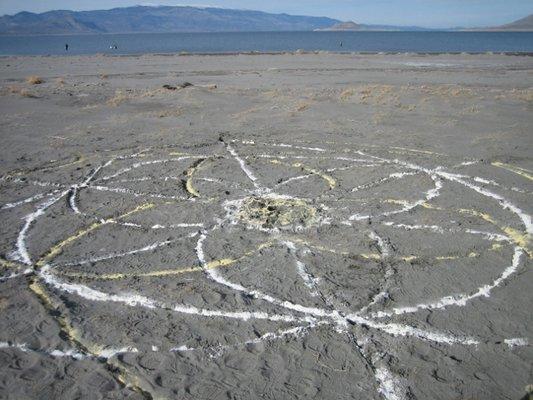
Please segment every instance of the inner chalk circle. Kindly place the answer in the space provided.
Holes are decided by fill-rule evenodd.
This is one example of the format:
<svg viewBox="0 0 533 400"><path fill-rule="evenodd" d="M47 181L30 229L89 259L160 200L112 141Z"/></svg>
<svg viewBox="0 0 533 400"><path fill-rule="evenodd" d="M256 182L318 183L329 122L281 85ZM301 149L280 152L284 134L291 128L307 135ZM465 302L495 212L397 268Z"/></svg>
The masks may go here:
<svg viewBox="0 0 533 400"><path fill-rule="evenodd" d="M268 229L289 227L292 226L302 226L306 227L314 224L317 220L317 209L308 204L305 200L293 198L265 196L251 196L243 200L237 214L239 220L251 225Z"/></svg>

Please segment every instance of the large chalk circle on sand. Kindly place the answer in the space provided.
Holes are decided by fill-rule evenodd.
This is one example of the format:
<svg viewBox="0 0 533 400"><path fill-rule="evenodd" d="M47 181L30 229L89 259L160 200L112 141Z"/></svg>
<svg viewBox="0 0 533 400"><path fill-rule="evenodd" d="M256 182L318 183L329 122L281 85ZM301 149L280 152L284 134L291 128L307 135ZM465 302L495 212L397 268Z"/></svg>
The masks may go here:
<svg viewBox="0 0 533 400"><path fill-rule="evenodd" d="M452 160L440 154L403 149L399 154L381 147L357 148L351 145L300 143L262 143L227 140L193 151L176 148L156 148L132 154L119 153L94 160L95 167L80 169L74 160L20 174L7 175L3 181L22 186L29 195L0 207L5 223L16 226L0 284L26 278L33 294L52 311L67 339L62 349L18 342L18 337L0 344L0 348L39 353L52 358L94 359L114 365L128 383L142 391L154 391L147 379L140 377L119 354L145 361L148 354L164 361L177 356L223 358L239 352L267 351L265 344L282 347L297 343L324 349L332 339L350 344L349 362L369 365L370 384L388 399L408 398L410 379L400 373L388 354L401 359L404 346L424 346L429 349L458 346L474 354L488 348L512 349L529 345L523 331L513 331L513 313L507 308L509 324L483 326L498 309L490 300L495 292L499 298L510 294L507 287L533 255L531 217L521 204L527 195L521 188L508 188L490 175L497 168L528 178L526 171L504 164L484 165L473 160ZM66 169L79 179L75 182L63 179Z"/></svg>

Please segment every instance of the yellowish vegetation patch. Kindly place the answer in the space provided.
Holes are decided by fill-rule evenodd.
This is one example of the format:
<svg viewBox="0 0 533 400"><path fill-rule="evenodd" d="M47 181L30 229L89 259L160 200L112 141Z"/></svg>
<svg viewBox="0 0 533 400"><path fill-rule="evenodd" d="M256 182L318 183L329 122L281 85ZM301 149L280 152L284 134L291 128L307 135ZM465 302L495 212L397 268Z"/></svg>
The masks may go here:
<svg viewBox="0 0 533 400"><path fill-rule="evenodd" d="M351 88L348 88L341 92L340 96L340 100L345 101L351 97L355 94L355 89Z"/></svg>
<svg viewBox="0 0 533 400"><path fill-rule="evenodd" d="M455 98L462 97L470 97L474 96L474 92L472 89L456 85L442 85L428 86L424 85L420 88L423 93L428 94L432 96L436 96L445 98L449 98L451 97Z"/></svg>
<svg viewBox="0 0 533 400"><path fill-rule="evenodd" d="M17 86L13 85L11 85L7 87L7 89L8 93L12 94L16 94L20 93L21 88Z"/></svg>
<svg viewBox="0 0 533 400"><path fill-rule="evenodd" d="M175 109L173 109L163 110L157 113L158 118L173 117L178 117L182 115L183 113L183 111L181 109L177 108Z"/></svg>
<svg viewBox="0 0 533 400"><path fill-rule="evenodd" d="M296 109L297 112L301 112L306 110L310 107L311 103L311 102L302 101L297 104Z"/></svg>
<svg viewBox="0 0 533 400"><path fill-rule="evenodd" d="M33 75L26 78L26 82L33 85L40 84L44 83L44 80L37 76Z"/></svg>
<svg viewBox="0 0 533 400"><path fill-rule="evenodd" d="M127 101L132 98L132 96L119 90L117 90L114 96L107 101L107 105L114 107L116 107L123 103L123 102Z"/></svg>
<svg viewBox="0 0 533 400"><path fill-rule="evenodd" d="M27 89L12 85L13 86L8 86L7 89L8 93L13 94L17 94L23 97L30 98L38 98L38 96L32 92Z"/></svg>
<svg viewBox="0 0 533 400"><path fill-rule="evenodd" d="M31 98L37 98L39 97L35 94L31 92L26 89L22 89L20 92L20 94L22 97Z"/></svg>

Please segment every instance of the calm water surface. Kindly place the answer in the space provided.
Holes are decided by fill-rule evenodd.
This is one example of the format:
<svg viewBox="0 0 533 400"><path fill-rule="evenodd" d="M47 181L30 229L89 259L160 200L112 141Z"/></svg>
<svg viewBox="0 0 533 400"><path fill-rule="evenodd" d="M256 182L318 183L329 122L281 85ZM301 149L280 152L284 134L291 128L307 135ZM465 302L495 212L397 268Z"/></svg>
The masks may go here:
<svg viewBox="0 0 533 400"><path fill-rule="evenodd" d="M268 52L295 51L299 49L310 51L319 50L357 52L533 52L533 32L260 32L240 33L189 33L141 34L72 35L12 36L0 36L0 55L52 55L65 54L65 43L69 44L68 54L93 54L98 53L131 54L154 53L175 53L179 52L202 53L251 52L249 51ZM118 48L112 49L115 44Z"/></svg>

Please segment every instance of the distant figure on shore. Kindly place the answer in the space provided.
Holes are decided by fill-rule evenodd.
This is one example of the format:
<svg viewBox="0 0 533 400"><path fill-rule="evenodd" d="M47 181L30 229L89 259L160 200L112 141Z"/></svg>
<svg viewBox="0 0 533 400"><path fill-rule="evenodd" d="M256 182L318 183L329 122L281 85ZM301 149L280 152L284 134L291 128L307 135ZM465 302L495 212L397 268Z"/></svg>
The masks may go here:
<svg viewBox="0 0 533 400"><path fill-rule="evenodd" d="M65 45L65 51L68 51L69 47L68 43L66 44Z"/></svg>
<svg viewBox="0 0 533 400"><path fill-rule="evenodd" d="M343 47L343 43L341 40L340 45L341 49Z"/></svg>

